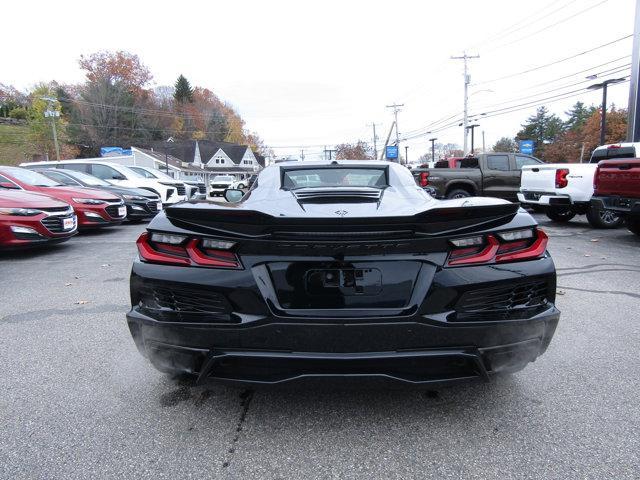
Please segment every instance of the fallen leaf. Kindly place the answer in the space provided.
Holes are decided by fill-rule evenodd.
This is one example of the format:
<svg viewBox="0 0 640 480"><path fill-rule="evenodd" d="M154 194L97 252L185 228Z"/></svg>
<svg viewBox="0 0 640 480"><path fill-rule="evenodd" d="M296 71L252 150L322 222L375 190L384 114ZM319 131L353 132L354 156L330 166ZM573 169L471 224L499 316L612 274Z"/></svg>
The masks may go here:
<svg viewBox="0 0 640 480"><path fill-rule="evenodd" d="M559 295L565 295L566 292L561 290L557 290L556 294L557 293Z"/></svg>
<svg viewBox="0 0 640 480"><path fill-rule="evenodd" d="M591 257L591 254L584 254L584 257Z"/></svg>
<svg viewBox="0 0 640 480"><path fill-rule="evenodd" d="M73 284L71 283L65 283L65 286L70 286Z"/></svg>
<svg viewBox="0 0 640 480"><path fill-rule="evenodd" d="M111 265L107 263L106 264L102 264L101 267L104 268L108 267Z"/></svg>
<svg viewBox="0 0 640 480"><path fill-rule="evenodd" d="M80 300L75 302L76 305L83 305L89 303L89 301L85 300Z"/></svg>
<svg viewBox="0 0 640 480"><path fill-rule="evenodd" d="M595 238L590 240L592 242L599 242L599 239Z"/></svg>

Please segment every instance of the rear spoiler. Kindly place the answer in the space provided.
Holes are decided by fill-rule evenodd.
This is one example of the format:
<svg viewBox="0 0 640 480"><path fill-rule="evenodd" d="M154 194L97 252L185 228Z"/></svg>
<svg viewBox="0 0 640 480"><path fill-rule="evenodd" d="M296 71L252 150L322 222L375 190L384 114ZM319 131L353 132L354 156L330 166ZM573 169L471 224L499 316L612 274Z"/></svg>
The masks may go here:
<svg viewBox="0 0 640 480"><path fill-rule="evenodd" d="M420 236L427 236L483 230L508 223L515 217L520 206L518 203L465 207L436 208L427 210L413 216L350 218L340 217L328 218L275 217L259 211L243 209L237 206L229 207L195 203L184 203L169 207L165 211L168 220L177 227L197 231L201 233L250 238L262 238L285 234L299 235L305 233L341 237L353 235L373 234L382 235L402 232Z"/></svg>

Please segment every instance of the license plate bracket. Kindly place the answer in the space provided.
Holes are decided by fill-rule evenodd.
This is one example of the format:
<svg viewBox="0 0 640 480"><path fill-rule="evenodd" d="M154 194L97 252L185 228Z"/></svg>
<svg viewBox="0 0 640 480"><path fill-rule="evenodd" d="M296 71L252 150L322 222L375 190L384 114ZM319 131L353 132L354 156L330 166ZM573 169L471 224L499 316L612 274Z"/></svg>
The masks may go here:
<svg viewBox="0 0 640 480"><path fill-rule="evenodd" d="M344 296L367 295L378 295L382 289L382 276L381 271L375 268L331 268L329 269L314 269L307 272L305 281L307 292L312 295L334 295L336 294Z"/></svg>

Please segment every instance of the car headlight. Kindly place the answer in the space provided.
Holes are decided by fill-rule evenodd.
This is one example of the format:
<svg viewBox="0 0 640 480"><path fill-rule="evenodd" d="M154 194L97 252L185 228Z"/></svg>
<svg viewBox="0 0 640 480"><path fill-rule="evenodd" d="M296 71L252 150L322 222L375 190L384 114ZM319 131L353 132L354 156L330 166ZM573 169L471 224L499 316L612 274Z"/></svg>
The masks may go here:
<svg viewBox="0 0 640 480"><path fill-rule="evenodd" d="M87 198L71 198L74 202L82 204L99 205L106 203L102 200Z"/></svg>
<svg viewBox="0 0 640 480"><path fill-rule="evenodd" d="M147 198L142 196L133 195L128 195L126 194L121 196L126 200L145 201L147 200Z"/></svg>
<svg viewBox="0 0 640 480"><path fill-rule="evenodd" d="M0 215L25 216L34 216L43 212L41 210L25 208L0 208Z"/></svg>

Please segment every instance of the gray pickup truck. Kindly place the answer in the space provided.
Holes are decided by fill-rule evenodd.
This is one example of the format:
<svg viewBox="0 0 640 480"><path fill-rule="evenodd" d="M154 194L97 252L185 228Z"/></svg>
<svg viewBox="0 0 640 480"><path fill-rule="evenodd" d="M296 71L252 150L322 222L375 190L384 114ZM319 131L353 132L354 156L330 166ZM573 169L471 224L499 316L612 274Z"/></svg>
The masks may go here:
<svg viewBox="0 0 640 480"><path fill-rule="evenodd" d="M424 188L437 198L460 198L472 196L485 196L501 198L511 201L517 201L517 194L520 188L521 170L523 166L543 163L540 159L524 154L495 152L466 157L457 162L458 168L418 168L411 170L418 185Z"/></svg>

